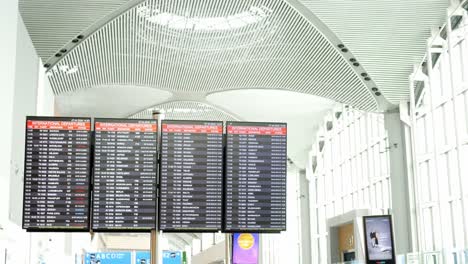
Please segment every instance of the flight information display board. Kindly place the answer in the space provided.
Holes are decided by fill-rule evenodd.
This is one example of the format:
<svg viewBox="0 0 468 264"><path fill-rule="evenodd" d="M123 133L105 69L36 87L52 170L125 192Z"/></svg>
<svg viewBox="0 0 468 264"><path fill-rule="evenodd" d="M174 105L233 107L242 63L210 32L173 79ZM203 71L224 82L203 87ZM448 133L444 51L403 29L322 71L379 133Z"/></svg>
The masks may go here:
<svg viewBox="0 0 468 264"><path fill-rule="evenodd" d="M92 229L96 231L147 231L156 228L156 189L157 157L157 120L119 119L95 119L94 181Z"/></svg>
<svg viewBox="0 0 468 264"><path fill-rule="evenodd" d="M225 217L224 230L228 232L242 232L246 231L267 232L277 232L286 230L286 187L287 165L287 125L283 123L261 123L239 122L227 122L226 171Z"/></svg>
<svg viewBox="0 0 468 264"><path fill-rule="evenodd" d="M222 221L223 157L223 123L211 121L162 121L162 136L159 214L159 229L165 231L216 231L221 229Z"/></svg>
<svg viewBox="0 0 468 264"><path fill-rule="evenodd" d="M26 117L25 165L23 201L23 228L32 231L51 231L55 230L84 231L89 230L89 199L91 128L91 120L87 118L41 117Z"/></svg>

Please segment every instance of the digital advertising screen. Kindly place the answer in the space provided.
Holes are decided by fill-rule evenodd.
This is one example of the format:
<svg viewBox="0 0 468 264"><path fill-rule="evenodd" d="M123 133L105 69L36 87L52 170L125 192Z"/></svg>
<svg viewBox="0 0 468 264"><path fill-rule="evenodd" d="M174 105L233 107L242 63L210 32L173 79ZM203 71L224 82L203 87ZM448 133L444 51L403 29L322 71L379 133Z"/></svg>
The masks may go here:
<svg viewBox="0 0 468 264"><path fill-rule="evenodd" d="M94 180L92 230L97 231L148 231L156 228L156 203L157 159L157 120L123 119L109 119L95 118Z"/></svg>
<svg viewBox="0 0 468 264"><path fill-rule="evenodd" d="M182 264L182 252L178 251L171 251L163 250L163 259L162 257L163 264Z"/></svg>
<svg viewBox="0 0 468 264"><path fill-rule="evenodd" d="M217 231L222 228L223 154L223 123L215 121L178 121L162 120L160 183L159 218L159 229L166 232Z"/></svg>
<svg viewBox="0 0 468 264"><path fill-rule="evenodd" d="M135 264L150 264L151 262L151 255L150 251L137 251L135 255L136 261L135 259Z"/></svg>
<svg viewBox="0 0 468 264"><path fill-rule="evenodd" d="M23 228L29 231L85 231L89 229L90 172L91 168L90 160L91 146L91 118L57 117L27 117L26 121L23 206Z"/></svg>
<svg viewBox="0 0 468 264"><path fill-rule="evenodd" d="M233 233L232 260L232 264L258 264L259 244L259 234L245 233Z"/></svg>
<svg viewBox="0 0 468 264"><path fill-rule="evenodd" d="M84 264L133 264L131 255L132 256L131 252L97 252L93 253L86 253L85 255Z"/></svg>
<svg viewBox="0 0 468 264"><path fill-rule="evenodd" d="M365 235L366 251L367 263L374 264L374 263L383 264L388 264L395 263L394 243L393 239L392 222L391 216L387 215L380 216L367 216L363 217Z"/></svg>
<svg viewBox="0 0 468 264"><path fill-rule="evenodd" d="M227 133L225 175L225 215L224 232L253 232L257 233L268 232L278 232L286 230L286 205L287 153L287 125L282 123L227 122Z"/></svg>

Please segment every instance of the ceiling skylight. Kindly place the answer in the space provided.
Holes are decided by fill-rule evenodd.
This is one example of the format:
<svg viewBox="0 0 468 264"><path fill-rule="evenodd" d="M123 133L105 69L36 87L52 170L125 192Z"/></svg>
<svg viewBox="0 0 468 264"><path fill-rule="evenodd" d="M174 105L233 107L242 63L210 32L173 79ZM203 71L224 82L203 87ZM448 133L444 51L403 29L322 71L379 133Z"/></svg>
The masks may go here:
<svg viewBox="0 0 468 264"><path fill-rule="evenodd" d="M192 17L169 13L160 11L159 9L148 6L142 6L137 9L137 14L150 22L158 25L167 27L176 30L212 31L227 30L239 29L251 25L256 24L266 19L272 14L272 10L264 6L256 7L258 6L253 6L248 10L237 14L220 17Z"/></svg>

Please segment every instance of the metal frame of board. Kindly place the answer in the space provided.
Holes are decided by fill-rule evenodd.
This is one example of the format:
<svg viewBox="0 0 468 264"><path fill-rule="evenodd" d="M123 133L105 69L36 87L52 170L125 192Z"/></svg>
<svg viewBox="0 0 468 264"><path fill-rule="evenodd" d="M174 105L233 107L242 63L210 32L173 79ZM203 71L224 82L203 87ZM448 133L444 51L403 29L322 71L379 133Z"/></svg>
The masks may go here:
<svg viewBox="0 0 468 264"><path fill-rule="evenodd" d="M224 222L223 214L224 194L222 193L221 204L221 228L217 229L176 229L178 230L170 229L160 229L161 221L160 222L161 213L160 215L161 203L161 198L160 200L161 192L160 185L159 185L158 208L158 230L167 233L214 233L222 231L222 229ZM191 123L199 124L200 123L220 123L223 129L222 136L222 148L224 151L224 130L225 126L223 121L203 120L175 120L165 119L161 121L161 139L159 143L160 152L161 158L162 163L162 158L163 150L162 146L163 128L164 123L172 122ZM223 158L223 163L221 167L222 184L224 184L224 152L222 152ZM160 164L159 169L159 183L161 183L161 179L162 173L161 174L162 164ZM222 186L222 192L223 192L224 185Z"/></svg>
<svg viewBox="0 0 468 264"><path fill-rule="evenodd" d="M368 264L377 264L381 263L390 264L395 264L396 262L395 249L395 243L394 238L393 227L392 216L390 215L374 215L370 216L363 216L363 223L364 239L364 243L366 262ZM392 259L390 260L369 260L368 241L367 232L366 219L372 219L375 218L385 218L389 220L390 228L391 241L392 253Z"/></svg>
<svg viewBox="0 0 468 264"><path fill-rule="evenodd" d="M87 226L84 228L71 228L67 227L59 228L55 227L51 228L45 227L32 227L26 228L24 227L25 221L25 205L26 183L26 169L24 169L23 180L23 197L22 220L22 229L24 229L28 232L89 232L91 225L91 217L90 210L92 206L91 201L91 186L92 164L90 161L90 169L88 172L89 181L88 188L88 205ZM92 143L93 139L92 134L92 124L93 126L92 118L88 117L66 117L44 116L26 116L25 121L25 135L24 158L24 162L23 166L26 168L27 142L27 124L29 120L46 121L68 121L71 119L78 119L89 120L90 126L90 130L88 131L89 143L89 155L88 157L91 162L92 156Z"/></svg>
<svg viewBox="0 0 468 264"><path fill-rule="evenodd" d="M249 126L256 125L262 126L275 125L283 125L287 128L287 123L277 122L256 122L228 121L228 122L208 120L166 120L144 119L106 118L74 117L51 117L29 116L26 119L26 125L29 120L40 120L49 121L62 120L67 121L71 119L80 119L89 120L91 127L88 132L90 145L89 150L89 157L90 164L88 194L88 215L87 227L82 229L56 228L26 228L28 232L90 232L126 233L148 233L154 230L162 231L168 233L180 233L187 232L206 233L223 232L228 234L241 232L262 233L278 233L286 230L286 226L282 229L226 229L227 199L227 149L228 151L227 141L229 134L227 130L228 125L240 125L244 124ZM163 133L162 124L171 122L191 124L212 123L219 123L222 127L222 150L223 160L221 169L222 179L221 218L221 229L175 229L160 230L160 220L161 216L160 211L161 202L160 195L162 144L162 138L156 145L156 171L155 186L156 190L155 207L155 224L154 228L143 229L127 228L118 228L106 229L104 228L92 229L94 216L93 207L94 209L94 191L95 169L94 159L95 153L95 123L101 121L110 121L115 120L124 122L133 123L140 121L147 121L158 124L159 122L162 127L155 132L162 137ZM23 229L24 227L24 204L25 190L26 186L24 184L23 189ZM25 145L25 154L24 165L26 165L26 160L27 146ZM27 135L25 132L25 140L27 140ZM286 146L287 144L287 133L286 135ZM285 180L287 186L287 176Z"/></svg>
<svg viewBox="0 0 468 264"><path fill-rule="evenodd" d="M158 158L159 152L159 143L161 142L156 142L156 158L155 183L154 181L156 191L155 206L155 219L154 226L150 228L110 228L112 229L101 228L93 229L94 212L91 212L89 222L89 226L91 231L97 233L149 233L156 228L156 219L159 213L157 200L158 200L157 193L158 195L158 180L159 162ZM94 205L94 191L95 169L95 162L94 162L96 137L95 136L95 125L96 121L113 121L111 120L120 121L125 121L121 123L134 123L141 121L148 121L154 123L158 126L158 120L152 119L137 119L115 118L93 118L94 137L92 139L93 152L92 153L92 166L91 185L92 195L90 196L91 202L90 206L90 210L93 211ZM159 132L157 127L157 129L156 134L160 133ZM156 140L158 138L156 135Z"/></svg>
<svg viewBox="0 0 468 264"><path fill-rule="evenodd" d="M285 226L283 229L226 229L227 202L227 160L228 142L227 144L229 134L228 131L228 124L234 124L238 125L240 124L253 125L257 124L261 126L268 125L283 125L287 128L287 123L283 122L256 122L234 121L227 121L225 124L225 146L223 156L224 157L223 168L224 173L223 178L223 223L222 233L240 233L244 232L249 233L257 233L276 234L281 232L286 231L286 221ZM287 191L287 173L286 171L285 183ZM287 133L286 135L286 147L287 145ZM286 155L287 157L287 150Z"/></svg>

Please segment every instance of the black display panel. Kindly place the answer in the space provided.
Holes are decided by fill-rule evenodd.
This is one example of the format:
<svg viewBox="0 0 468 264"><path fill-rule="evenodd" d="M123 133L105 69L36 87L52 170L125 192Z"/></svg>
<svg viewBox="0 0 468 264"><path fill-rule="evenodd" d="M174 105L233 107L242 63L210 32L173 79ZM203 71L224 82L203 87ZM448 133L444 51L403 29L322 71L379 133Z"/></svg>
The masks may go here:
<svg viewBox="0 0 468 264"><path fill-rule="evenodd" d="M43 117L26 117L25 165L23 201L23 228L29 231L85 231L89 229L90 161L91 137L91 120L87 118Z"/></svg>
<svg viewBox="0 0 468 264"><path fill-rule="evenodd" d="M224 230L228 232L278 232L286 230L286 187L287 165L287 125L282 123L227 122L226 168L225 213Z"/></svg>
<svg viewBox="0 0 468 264"><path fill-rule="evenodd" d="M392 222L392 217L389 215L379 215L375 216L363 216L366 251L366 263L371 264L378 264L383 263L388 264L392 264L396 263L395 256Z"/></svg>
<svg viewBox="0 0 468 264"><path fill-rule="evenodd" d="M97 231L148 231L156 228L156 197L157 157L157 120L117 119L95 119L94 183L93 198L93 209L92 230Z"/></svg>
<svg viewBox="0 0 468 264"><path fill-rule="evenodd" d="M159 216L159 229L165 231L181 232L192 231L217 231L221 229L222 221L223 157L223 123L210 121L162 121L162 135L160 185Z"/></svg>

